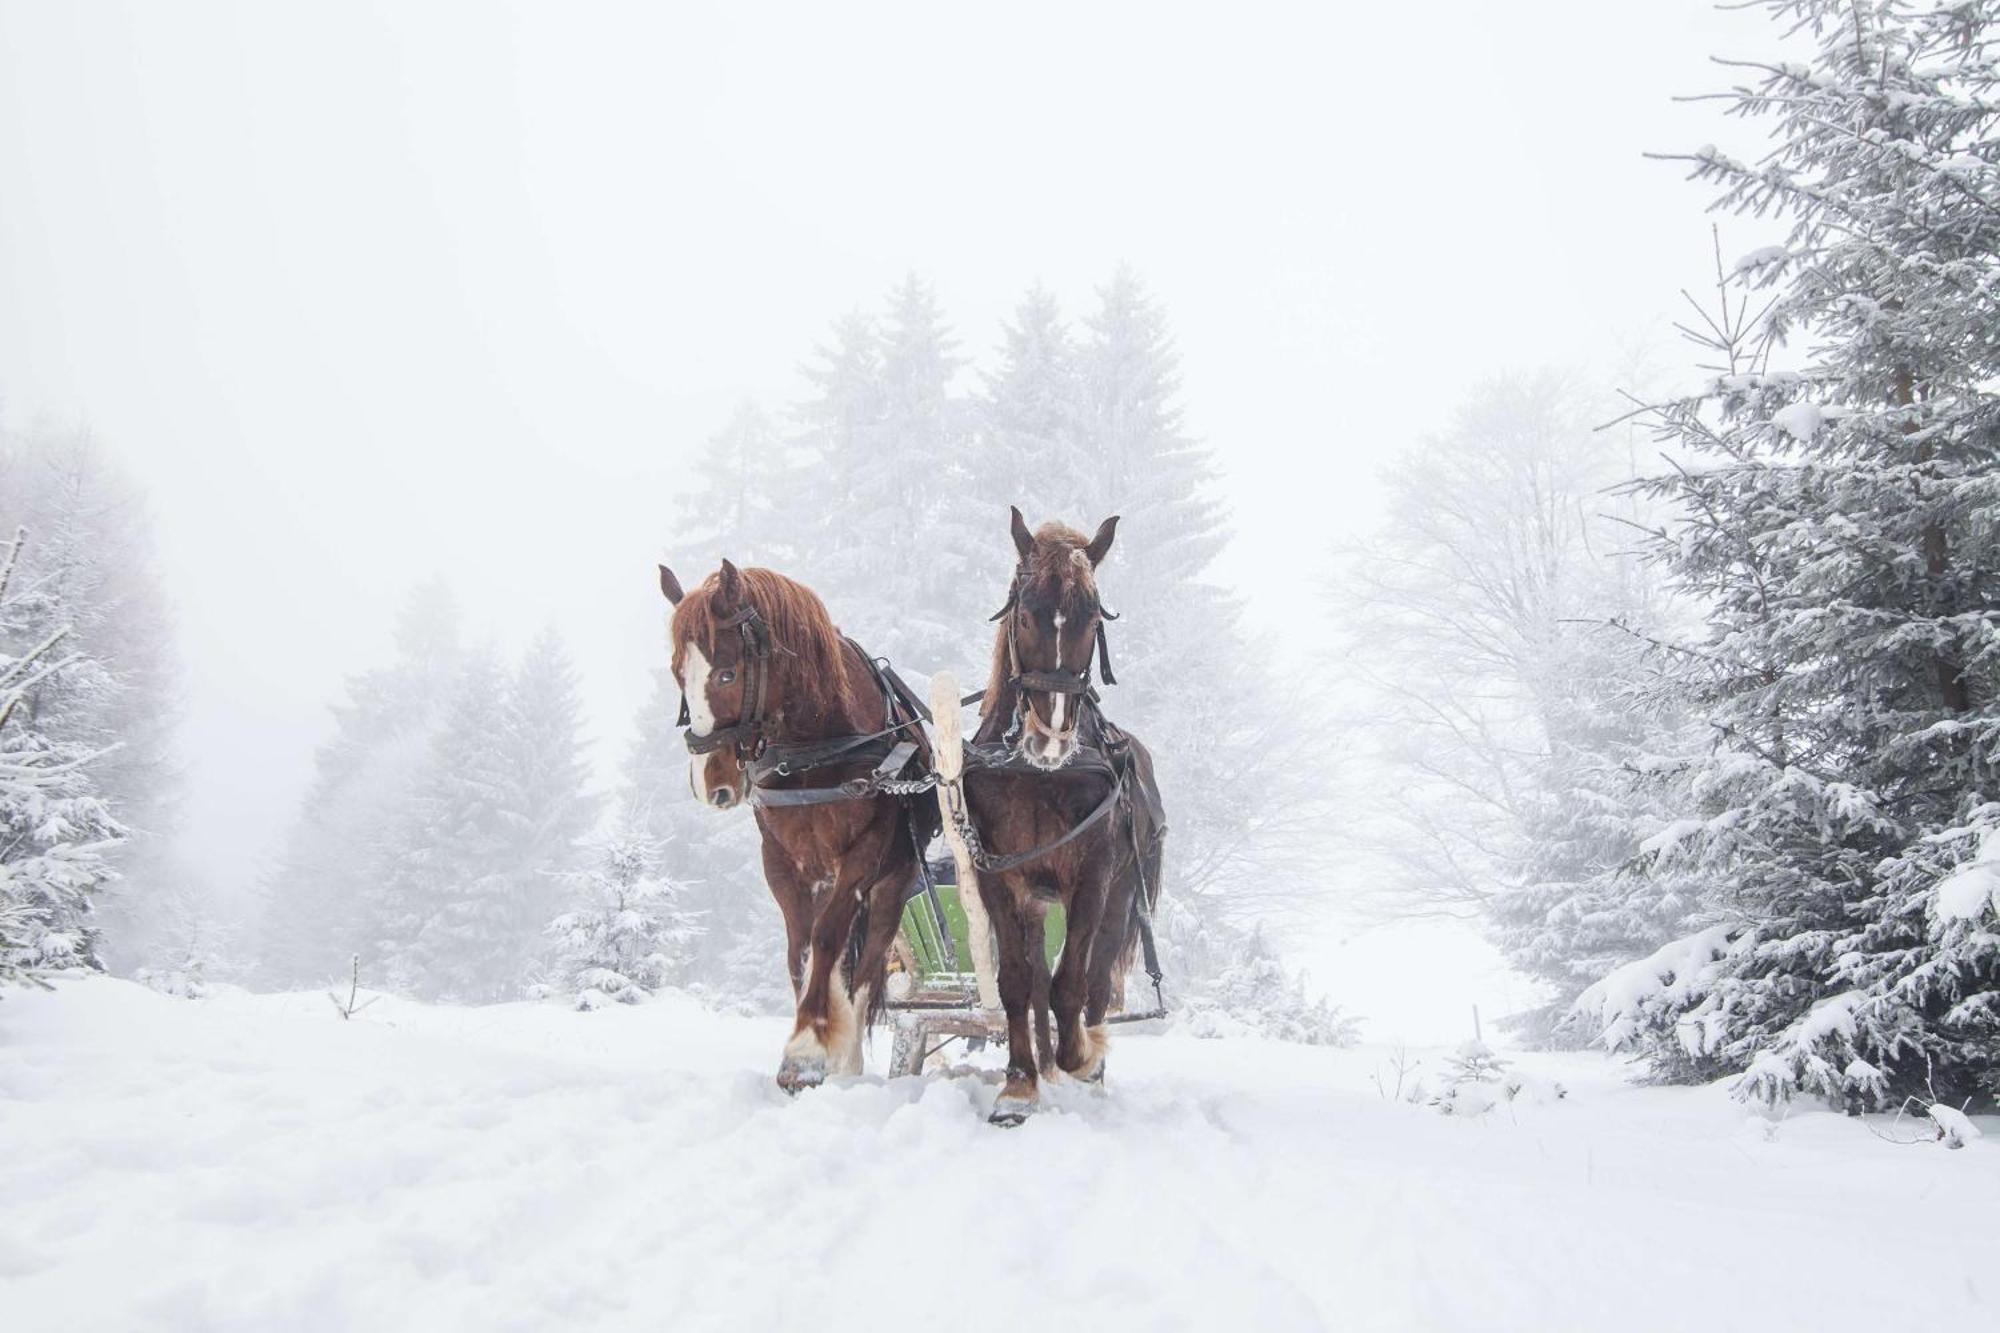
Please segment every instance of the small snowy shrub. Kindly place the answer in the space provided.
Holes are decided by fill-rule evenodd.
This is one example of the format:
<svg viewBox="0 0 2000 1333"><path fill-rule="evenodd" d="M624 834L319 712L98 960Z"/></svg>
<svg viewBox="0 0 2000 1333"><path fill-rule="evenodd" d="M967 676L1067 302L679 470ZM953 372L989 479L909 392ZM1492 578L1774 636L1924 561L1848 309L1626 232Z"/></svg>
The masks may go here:
<svg viewBox="0 0 2000 1333"><path fill-rule="evenodd" d="M1973 1140L1981 1137L1981 1130L1960 1110L1939 1103L1928 1106L1928 1113L1937 1127L1937 1137L1948 1149L1961 1149Z"/></svg>
<svg viewBox="0 0 2000 1333"><path fill-rule="evenodd" d="M627 830L607 839L595 867L565 877L575 885L583 902L551 922L547 929L554 940L556 983L535 989L540 993L572 993L577 1009L593 1010L617 1003L637 1003L677 978L691 943L703 933L699 916L680 907L683 886L659 873L660 849L658 842Z"/></svg>
<svg viewBox="0 0 2000 1333"><path fill-rule="evenodd" d="M146 953L145 963L134 972L134 979L159 992L180 998L197 999L205 997L213 981L229 978L232 933L203 893L188 885L178 885L165 892L157 938Z"/></svg>
<svg viewBox="0 0 2000 1333"><path fill-rule="evenodd" d="M1516 1070L1482 1041L1467 1041L1446 1058L1443 1072L1446 1087L1428 1102L1443 1115L1480 1116L1500 1105L1518 1103L1540 1104L1567 1099L1568 1091L1561 1082L1530 1076Z"/></svg>
<svg viewBox="0 0 2000 1333"><path fill-rule="evenodd" d="M1251 1035L1311 1045L1348 1047L1358 1040L1359 1020L1325 999L1309 996L1305 977L1288 973L1264 940L1260 930L1253 930L1245 941L1244 956L1204 982L1197 983L1180 1003L1179 1027L1197 1037L1212 1038ZM1144 985L1143 978L1134 978L1132 985Z"/></svg>
<svg viewBox="0 0 2000 1333"><path fill-rule="evenodd" d="M1523 1084L1509 1075L1510 1064L1479 1039L1464 1043L1446 1057L1442 1075L1446 1086L1430 1103L1444 1115L1480 1116L1518 1094Z"/></svg>
<svg viewBox="0 0 2000 1333"><path fill-rule="evenodd" d="M204 998L209 992L202 976L203 966L200 960L190 960L185 966L142 967L133 972L133 979L157 992L178 998L195 999Z"/></svg>
<svg viewBox="0 0 2000 1333"><path fill-rule="evenodd" d="M744 934L721 949L713 950L707 962L714 979L695 982L686 987L689 993L716 1011L748 1017L793 1014L796 1000L784 970L784 943L781 931L773 937L765 931Z"/></svg>
<svg viewBox="0 0 2000 1333"><path fill-rule="evenodd" d="M1472 1040L1464 1043L1445 1059L1444 1076L1449 1084L1455 1087L1470 1083L1501 1083L1510 1068L1510 1063L1496 1054L1481 1040Z"/></svg>

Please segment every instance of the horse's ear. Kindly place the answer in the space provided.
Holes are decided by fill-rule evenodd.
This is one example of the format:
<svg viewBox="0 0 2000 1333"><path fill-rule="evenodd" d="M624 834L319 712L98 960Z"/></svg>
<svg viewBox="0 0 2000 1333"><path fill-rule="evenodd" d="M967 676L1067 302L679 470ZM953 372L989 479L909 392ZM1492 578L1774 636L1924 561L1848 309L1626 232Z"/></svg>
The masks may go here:
<svg viewBox="0 0 2000 1333"><path fill-rule="evenodd" d="M744 587L741 572L731 561L725 558L720 564L717 599L718 607L726 612L735 609L741 605L744 599Z"/></svg>
<svg viewBox="0 0 2000 1333"><path fill-rule="evenodd" d="M1010 507L1011 522L1010 526L1013 540L1021 561L1026 562L1033 552L1034 540L1017 505Z"/></svg>
<svg viewBox="0 0 2000 1333"><path fill-rule="evenodd" d="M667 566L661 564L658 568L661 591L670 603L677 606L683 599L684 593L681 583Z"/></svg>
<svg viewBox="0 0 2000 1333"><path fill-rule="evenodd" d="M1112 546L1120 516L1114 515L1103 522L1092 539L1083 550L1093 568L1101 562Z"/></svg>

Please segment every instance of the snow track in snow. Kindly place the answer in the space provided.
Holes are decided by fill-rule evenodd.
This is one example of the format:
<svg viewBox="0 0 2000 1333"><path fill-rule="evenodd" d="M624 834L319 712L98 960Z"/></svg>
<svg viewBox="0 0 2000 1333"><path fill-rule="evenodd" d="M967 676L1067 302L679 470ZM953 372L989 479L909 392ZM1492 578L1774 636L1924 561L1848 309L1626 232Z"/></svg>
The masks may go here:
<svg viewBox="0 0 2000 1333"><path fill-rule="evenodd" d="M770 1082L785 1024L717 1016L680 1000L582 1015L551 1004L451 1010L387 1001L344 1023L319 994L172 1000L122 982L91 978L0 1001L0 1305L15 1329L205 1329L880 1328L927 1318L941 1327L1626 1329L1964 1326L2000 1296L1981 1238L2000 1184L1999 1133L1959 1151L1891 1145L1833 1114L1795 1114L1769 1137L1716 1091L1631 1089L1595 1056L1525 1062L1572 1084L1570 1099L1461 1121L1379 1098L1370 1082L1382 1053L1126 1036L1112 1053L1110 1094L1054 1086L1046 1113L1012 1133L982 1123L997 1088L979 1077L849 1081L788 1100Z"/></svg>

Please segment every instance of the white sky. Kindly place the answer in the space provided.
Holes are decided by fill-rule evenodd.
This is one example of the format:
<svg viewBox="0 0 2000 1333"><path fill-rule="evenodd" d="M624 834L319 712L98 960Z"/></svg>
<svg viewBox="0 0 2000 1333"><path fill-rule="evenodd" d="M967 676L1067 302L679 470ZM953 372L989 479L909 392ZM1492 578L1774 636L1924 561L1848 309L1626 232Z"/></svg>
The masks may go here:
<svg viewBox="0 0 2000 1333"><path fill-rule="evenodd" d="M1639 153L1746 136L1669 97L1719 85L1707 54L1769 49L1763 21L1686 2L1217 6L833 6L152 4L0 0L0 397L11 420L86 421L151 489L188 672L189 836L225 887L247 883L284 833L343 675L383 659L392 607L420 576L445 574L477 625L511 642L553 619L579 654L604 761L616 759L660 648L654 558L675 550L668 517L697 446L747 393L779 408L797 394L793 370L839 311L870 304L910 268L934 279L970 353L985 355L1020 290L1039 277L1076 310L1121 258L1140 267L1177 321L1191 424L1216 447L1242 534L1225 575L1292 567L1259 594L1260 616L1305 606L1309 565L1330 538L1370 524L1379 464L1444 418L1468 386L1506 369L1585 364L1614 375L1627 349L1658 342L1680 285L1701 282L1708 246L1704 191ZM1329 946L1324 964L1373 979L1356 1008L1461 1014L1466 995L1414 982L1379 949Z"/></svg>

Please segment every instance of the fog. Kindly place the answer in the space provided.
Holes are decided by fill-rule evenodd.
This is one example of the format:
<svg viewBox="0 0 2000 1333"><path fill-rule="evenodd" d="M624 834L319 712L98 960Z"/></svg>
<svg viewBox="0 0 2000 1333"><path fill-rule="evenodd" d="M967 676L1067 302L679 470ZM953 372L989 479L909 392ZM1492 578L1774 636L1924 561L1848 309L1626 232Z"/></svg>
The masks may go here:
<svg viewBox="0 0 2000 1333"><path fill-rule="evenodd" d="M968 355L983 360L1021 289L1040 279L1075 313L1121 260L1142 272L1178 332L1189 424L1214 448L1239 536L1217 573L1249 590L1256 627L1281 634L1286 656L1244 670L1331 672L1313 586L1326 545L1373 522L1380 465L1440 424L1470 387L1504 370L1578 365L1610 382L1674 360L1666 320L1709 262L1703 194L1640 149L1685 149L1720 136L1705 106L1671 101L1719 82L1703 58L1763 38L1756 19L1675 3L1290 7L1213 11L1163 6L876 7L865 17L832 7L127 5L0 3L0 396L8 420L85 423L149 490L185 662L186 844L229 892L252 885L290 823L342 678L385 654L393 609L414 582L439 573L460 593L472 624L510 644L551 622L569 638L583 671L600 764L616 762L661 651L656 558L705 569L721 554L678 544L670 516L702 442L746 395L779 409L801 393L795 369L838 313L869 305L912 269L934 282ZM1352 925L1333 918L1320 967L1363 1012L1422 999L1394 988L1414 957L1484 968L1483 954L1404 929L1394 949L1339 947ZM993 497L995 581L1004 568L1006 497Z"/></svg>

